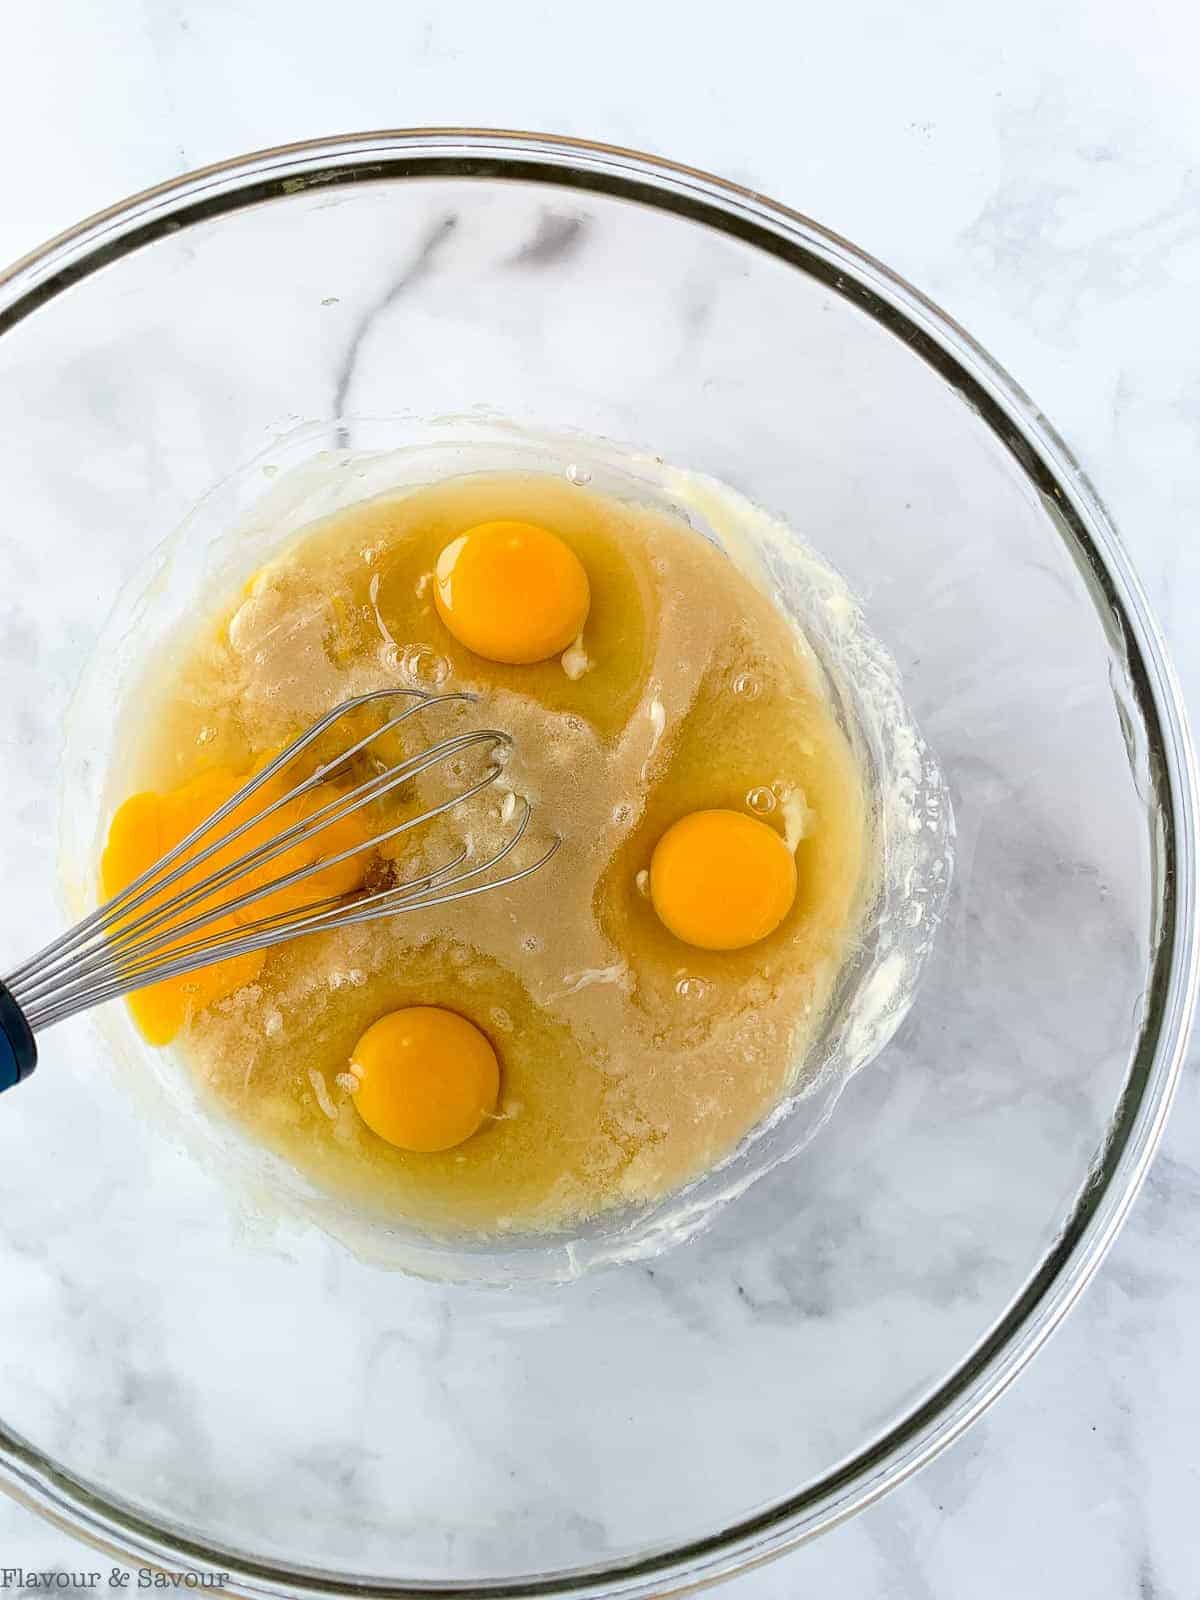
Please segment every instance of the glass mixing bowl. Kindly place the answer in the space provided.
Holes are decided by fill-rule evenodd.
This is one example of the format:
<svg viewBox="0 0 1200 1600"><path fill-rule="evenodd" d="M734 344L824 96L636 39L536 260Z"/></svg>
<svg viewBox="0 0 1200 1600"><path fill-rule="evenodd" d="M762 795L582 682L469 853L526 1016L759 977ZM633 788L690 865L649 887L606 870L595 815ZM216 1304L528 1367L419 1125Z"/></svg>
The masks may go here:
<svg viewBox="0 0 1200 1600"><path fill-rule="evenodd" d="M0 482L4 483L0 825L1 971L54 935L65 913L53 814L76 687L112 608L162 540L305 425L351 447L368 431L465 415L614 438L728 483L811 538L862 599L948 780L957 822L957 866L941 933L908 1019L799 1156L767 1173L684 1247L565 1283L450 1284L384 1270L313 1227L248 1222L221 1172L152 1114L87 1018L48 1034L38 1074L0 1104L1 1478L8 1489L82 1536L137 1563L220 1572L238 1595L657 1593L725 1575L827 1528L888 1488L960 1433L1026 1362L1095 1271L1143 1176L1167 1113L1195 997L1195 777L1179 696L1148 608L1093 490L1034 406L947 317L876 263L797 215L716 179L625 152L537 137L454 131L367 135L269 152L193 175L125 203L51 243L0 278ZM191 521L173 543L162 581L189 558ZM83 699L102 750L108 707Z"/></svg>

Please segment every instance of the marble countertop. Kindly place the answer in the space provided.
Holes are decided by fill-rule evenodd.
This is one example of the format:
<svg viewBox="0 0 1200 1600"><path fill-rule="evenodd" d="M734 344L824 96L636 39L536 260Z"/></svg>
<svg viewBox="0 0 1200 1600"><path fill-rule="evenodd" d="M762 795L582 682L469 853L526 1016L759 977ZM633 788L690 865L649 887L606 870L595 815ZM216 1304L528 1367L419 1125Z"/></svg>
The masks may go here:
<svg viewBox="0 0 1200 1600"><path fill-rule="evenodd" d="M1014 0L1004 9L868 0L854 8L781 7L773 0L653 7L616 0L601 12L525 0L504 7L354 0L335 14L278 0L180 0L137 8L111 0L64 0L14 9L5 19L9 66L0 120L10 158L0 179L0 259L10 260L79 218L140 187L244 150L337 131L423 124L529 127L632 145L715 171L776 196L853 239L941 302L1032 393L1078 454L1112 511L1157 608L1189 696L1200 696L1200 542L1200 380L1194 301L1200 269L1200 129L1193 86L1200 22L1175 0ZM1197 1590L1200 1391L1191 1349L1200 1314L1200 1097L1194 1059L1150 1179L1121 1238L1080 1306L1014 1389L934 1465L834 1534L730 1586L748 1600L810 1592L868 1600L1044 1600L1070 1594L1093 1600L1184 1600ZM0 1567L71 1570L111 1566L17 1506L0 1502Z"/></svg>

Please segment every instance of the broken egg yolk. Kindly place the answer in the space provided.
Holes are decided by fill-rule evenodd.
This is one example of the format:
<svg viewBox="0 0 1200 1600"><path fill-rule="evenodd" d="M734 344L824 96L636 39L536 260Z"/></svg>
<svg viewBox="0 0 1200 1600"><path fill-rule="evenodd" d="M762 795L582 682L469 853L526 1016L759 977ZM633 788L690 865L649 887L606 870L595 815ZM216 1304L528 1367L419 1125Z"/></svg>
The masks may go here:
<svg viewBox="0 0 1200 1600"><path fill-rule="evenodd" d="M475 654L501 664L526 665L542 661L566 650L581 634L591 605L588 574L573 550L553 532L539 525L517 521L495 521L476 525L452 540L441 552L435 570L435 604L443 622L454 638Z"/></svg>
<svg viewBox="0 0 1200 1600"><path fill-rule="evenodd" d="M481 1031L461 1015L439 1007L413 1006L389 1013L378 1020L360 1038L351 1056L351 1071L359 1083L353 1097L360 1117L375 1134L399 1149L427 1153L447 1150L470 1138L495 1109L499 1093L499 1063L492 1045Z"/></svg>
<svg viewBox="0 0 1200 1600"><path fill-rule="evenodd" d="M778 928L794 902L797 884L795 861L783 838L766 823L732 810L716 809L691 813L665 831L653 852L650 869L650 894L656 914L671 933L691 946L714 951L737 950L758 942Z"/></svg>
<svg viewBox="0 0 1200 1600"><path fill-rule="evenodd" d="M101 864L101 890L108 901L151 868L236 794L248 777L220 768L209 770L169 793L142 792L123 803L113 818ZM166 1045L202 1010L253 982L264 967L265 952L256 950L163 981L129 995L130 1008L142 1034L153 1045ZM355 814L332 823L312 839L301 841L270 861L252 868L210 897L174 914L144 937L158 936L297 869L337 855L365 841L364 822ZM181 935L179 945L235 933L262 918L291 913L318 900L353 892L364 881L368 852L362 853ZM222 868L272 840L337 797L332 786L322 785L279 809L130 913L130 921L150 916ZM270 779L193 849L198 851L283 797L296 781L282 777ZM169 944L159 959L170 960ZM186 856L167 870L186 864Z"/></svg>

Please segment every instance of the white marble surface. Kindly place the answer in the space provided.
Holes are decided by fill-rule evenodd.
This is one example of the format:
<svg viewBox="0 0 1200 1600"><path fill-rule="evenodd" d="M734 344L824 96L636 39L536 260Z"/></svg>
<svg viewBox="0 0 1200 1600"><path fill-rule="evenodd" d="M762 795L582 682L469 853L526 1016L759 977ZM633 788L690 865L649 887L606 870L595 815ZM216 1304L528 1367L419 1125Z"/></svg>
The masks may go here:
<svg viewBox="0 0 1200 1600"><path fill-rule="evenodd" d="M541 128L640 146L743 180L821 219L893 265L955 314L1036 397L1082 458L1115 514L1164 622L1189 694L1200 690L1200 643L1192 621L1200 593L1200 401L1194 303L1200 268L1200 131L1192 86L1200 25L1167 0L1134 9L1113 0L1018 1L1003 9L870 3L840 12L751 0L739 7L613 5L587 22L578 8L547 4L349 5L335 14L281 3L129 4L64 0L7 16L8 53L0 120L10 158L0 181L0 258L11 258L77 218L140 186L245 149L350 128L456 122ZM957 1448L847 1527L733 1586L751 1600L809 1592L893 1600L1191 1597L1197 1593L1200 1391L1190 1352L1200 1317L1200 1100L1194 1071L1185 1078L1163 1152L1127 1229L1083 1303L1019 1384ZM0 1506L0 1566L73 1569L108 1565L7 1502Z"/></svg>

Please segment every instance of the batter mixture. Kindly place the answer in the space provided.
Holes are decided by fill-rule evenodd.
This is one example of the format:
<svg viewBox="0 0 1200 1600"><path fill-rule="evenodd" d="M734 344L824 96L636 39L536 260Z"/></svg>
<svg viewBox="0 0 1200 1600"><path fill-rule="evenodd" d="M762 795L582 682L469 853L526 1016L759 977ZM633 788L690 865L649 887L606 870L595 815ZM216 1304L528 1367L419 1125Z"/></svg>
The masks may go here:
<svg viewBox="0 0 1200 1600"><path fill-rule="evenodd" d="M321 1184L372 1214L446 1232L565 1228L609 1208L658 1197L714 1164L791 1089L859 921L872 874L862 779L804 646L765 594L681 519L547 475L502 473L459 478L355 505L306 530L177 651L161 704L147 709L134 796L115 821L102 871L110 894L191 827L267 758L338 702L385 685L476 691L480 705L442 707L405 724L397 755L470 725L506 729L517 742L501 783L433 827L370 856L330 888L371 887L445 857L447 841L469 839L477 852L504 841L519 795L534 803L530 849L557 833L564 843L548 867L512 889L392 920L320 935L147 991L133 1005L147 1039L174 1044L214 1102Z"/></svg>

